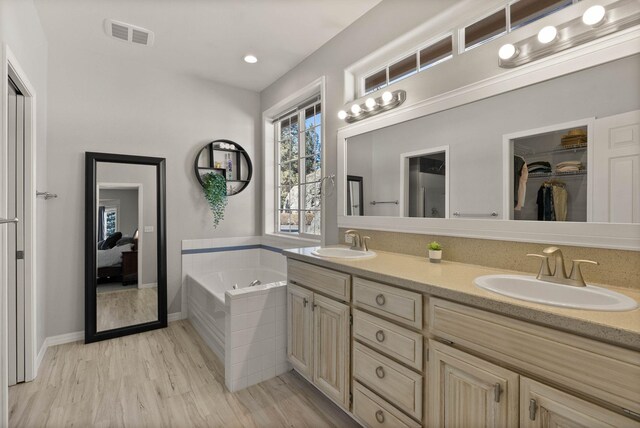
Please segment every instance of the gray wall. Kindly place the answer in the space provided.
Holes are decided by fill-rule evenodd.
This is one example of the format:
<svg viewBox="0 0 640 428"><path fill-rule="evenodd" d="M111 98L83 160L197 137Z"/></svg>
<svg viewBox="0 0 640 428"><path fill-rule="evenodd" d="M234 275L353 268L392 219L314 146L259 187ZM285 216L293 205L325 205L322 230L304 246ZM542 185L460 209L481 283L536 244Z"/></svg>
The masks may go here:
<svg viewBox="0 0 640 428"><path fill-rule="evenodd" d="M38 190L52 190L48 187L47 178L47 62L48 50L47 41L39 19L37 11L32 0L0 0L0 50L5 43L15 56L36 92L36 186ZM57 201L46 201L37 198L36 207L36 314L36 352L40 349L46 336L45 303L49 294L48 290L49 286L46 267L48 262L47 258L49 253L46 230L47 226L48 207ZM5 104L4 100L0 104L0 118L5 116L4 108Z"/></svg>
<svg viewBox="0 0 640 428"><path fill-rule="evenodd" d="M326 156L323 174L336 174L337 164L336 134L339 127L344 126L344 121L339 120L335 114L343 107L344 95L344 69L382 46L420 25L452 4L451 0L432 0L428 1L410 0L384 0L308 57L292 70L261 92L261 111L266 110L322 76L326 76L325 113L324 111ZM327 243L338 243L338 237L336 192L327 192L324 233Z"/></svg>
<svg viewBox="0 0 640 428"><path fill-rule="evenodd" d="M502 165L503 135L590 117L604 117L640 109L640 54L627 58L455 108L350 138L348 142L348 157L357 159L357 169L361 169L361 157L369 154L373 146L373 194L366 195L377 200L395 200L399 198L400 154L449 144L450 168L447 172L450 177L450 210L475 213L502 212ZM375 215L398 215L398 208L394 204L376 207ZM535 194L527 192L527 205L535 204ZM358 154L361 144L363 156ZM348 172L352 171L348 158Z"/></svg>
<svg viewBox="0 0 640 428"><path fill-rule="evenodd" d="M143 62L109 58L94 52L72 51L63 46L51 42L49 64L49 140L48 163L57 167L49 169L49 187L60 194L60 198L50 205L48 220L49 242L57 243L49 247L48 285L51 291L47 306L47 336L84 330L84 245L84 151L92 151L166 157L167 175L167 214L168 304L169 313L181 311L181 240L186 239L254 235L260 232L259 192L261 175L258 139L259 97L257 93L230 87L189 75L176 73L147 66ZM215 231L212 226L212 217L193 172L194 156L204 144L219 137L236 141L248 151L256 167L256 177L246 190L230 199L224 220ZM64 251L59 251L60 242L65 242Z"/></svg>

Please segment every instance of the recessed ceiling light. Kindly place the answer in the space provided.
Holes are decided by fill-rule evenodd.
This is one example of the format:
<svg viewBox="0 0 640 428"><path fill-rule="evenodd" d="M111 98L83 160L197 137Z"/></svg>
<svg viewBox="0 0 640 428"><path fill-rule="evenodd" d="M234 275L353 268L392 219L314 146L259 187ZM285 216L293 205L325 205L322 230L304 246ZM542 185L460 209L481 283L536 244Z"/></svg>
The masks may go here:
<svg viewBox="0 0 640 428"><path fill-rule="evenodd" d="M252 55L246 55L244 58L244 60L246 63L253 64L258 62L258 60L256 56Z"/></svg>

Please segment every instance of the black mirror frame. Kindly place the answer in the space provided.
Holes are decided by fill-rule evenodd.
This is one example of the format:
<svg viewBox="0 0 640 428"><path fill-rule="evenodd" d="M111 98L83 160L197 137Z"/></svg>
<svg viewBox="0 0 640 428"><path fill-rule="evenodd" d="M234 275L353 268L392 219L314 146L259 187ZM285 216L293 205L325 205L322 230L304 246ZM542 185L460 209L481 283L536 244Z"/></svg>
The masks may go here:
<svg viewBox="0 0 640 428"><path fill-rule="evenodd" d="M164 158L104 153L86 152L85 157L85 343L89 343L167 327L167 279L166 256L166 162ZM97 332L96 283L97 210L95 201L97 196L97 173L96 168L98 162L146 165L156 166L157 208L157 248L158 320L150 322Z"/></svg>

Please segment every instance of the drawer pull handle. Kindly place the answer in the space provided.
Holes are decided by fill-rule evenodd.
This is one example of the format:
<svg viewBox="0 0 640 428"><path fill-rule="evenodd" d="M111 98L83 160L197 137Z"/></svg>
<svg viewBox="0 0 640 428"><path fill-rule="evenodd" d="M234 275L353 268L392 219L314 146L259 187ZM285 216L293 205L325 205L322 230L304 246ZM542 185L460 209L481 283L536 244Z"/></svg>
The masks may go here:
<svg viewBox="0 0 640 428"><path fill-rule="evenodd" d="M502 394L502 388L500 383L496 383L494 386L494 398L495 402L500 402L501 392Z"/></svg>
<svg viewBox="0 0 640 428"><path fill-rule="evenodd" d="M377 304L380 306L382 306L385 304L386 300L384 295L382 294L378 294L375 299Z"/></svg>
<svg viewBox="0 0 640 428"><path fill-rule="evenodd" d="M385 377L385 372L383 367L382 366L378 366L376 369L376 373L377 377L381 379Z"/></svg>
<svg viewBox="0 0 640 428"><path fill-rule="evenodd" d="M308 303L308 299L307 298L303 298L303 306L306 307Z"/></svg>
<svg viewBox="0 0 640 428"><path fill-rule="evenodd" d="M382 410L378 410L375 414L376 419L379 423L383 424L385 420L384 413Z"/></svg>
<svg viewBox="0 0 640 428"><path fill-rule="evenodd" d="M385 334L383 330L378 330L380 331L377 331L375 336L377 341L380 342L384 342L385 338Z"/></svg>

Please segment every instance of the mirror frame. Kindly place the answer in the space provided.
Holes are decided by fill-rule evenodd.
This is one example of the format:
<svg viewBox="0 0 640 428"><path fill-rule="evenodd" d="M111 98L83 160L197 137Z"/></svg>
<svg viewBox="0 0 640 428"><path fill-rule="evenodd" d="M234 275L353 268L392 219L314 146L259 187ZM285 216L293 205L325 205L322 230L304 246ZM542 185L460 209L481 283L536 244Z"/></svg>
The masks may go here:
<svg viewBox="0 0 640 428"><path fill-rule="evenodd" d="M168 323L167 306L166 232L166 159L162 158L119 154L86 152L85 157L85 343L89 343L157 329L167 327ZM97 237L97 206L95 202L97 197L97 162L156 166L157 220L157 271L158 319L154 321L97 332L96 277L97 255L96 251Z"/></svg>
<svg viewBox="0 0 640 428"><path fill-rule="evenodd" d="M347 142L349 138L453 108L619 59L640 53L640 29L635 27L594 41L565 52L509 70L501 69L497 75L436 96L430 94L429 89L420 84L420 80L407 79L389 86L386 90L404 89L407 93L407 102L399 108L383 114L340 127L337 133L337 222L338 228L391 231L395 232L538 243L545 244L568 245L640 251L640 224L590 223L515 221L503 219L504 214L500 213L500 219L462 219L454 218L438 219L402 217L346 216ZM348 103L363 103L366 97L362 97ZM503 167L507 159L502 159Z"/></svg>

